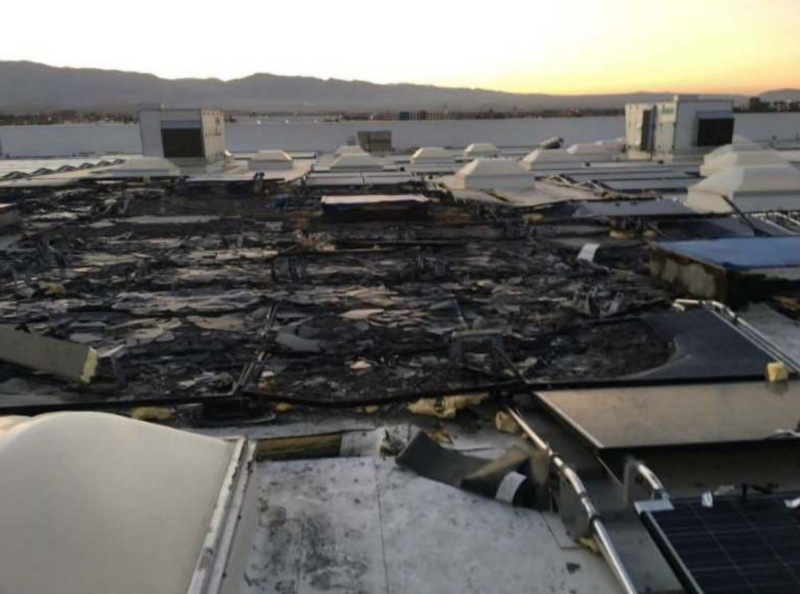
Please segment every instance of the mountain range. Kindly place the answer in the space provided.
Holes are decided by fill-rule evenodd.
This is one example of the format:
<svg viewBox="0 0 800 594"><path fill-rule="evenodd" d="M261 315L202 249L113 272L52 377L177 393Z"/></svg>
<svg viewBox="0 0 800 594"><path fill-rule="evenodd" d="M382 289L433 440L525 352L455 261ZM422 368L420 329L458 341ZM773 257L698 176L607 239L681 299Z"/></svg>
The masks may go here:
<svg viewBox="0 0 800 594"><path fill-rule="evenodd" d="M163 79L151 74L86 68L63 68L25 61L0 61L0 111L15 113L61 109L134 111L142 106L190 107L218 107L231 111L283 112L372 111L425 110L482 110L486 109L532 111L555 109L599 109L620 108L629 102L663 100L673 96L671 92L646 92L582 95L524 94L465 88L451 88L411 84L378 84L366 82L275 75L262 73L227 81L211 78ZM766 101L784 98L800 100L800 90L784 89L761 94ZM749 98L743 95L703 95L707 97L730 98L742 104Z"/></svg>

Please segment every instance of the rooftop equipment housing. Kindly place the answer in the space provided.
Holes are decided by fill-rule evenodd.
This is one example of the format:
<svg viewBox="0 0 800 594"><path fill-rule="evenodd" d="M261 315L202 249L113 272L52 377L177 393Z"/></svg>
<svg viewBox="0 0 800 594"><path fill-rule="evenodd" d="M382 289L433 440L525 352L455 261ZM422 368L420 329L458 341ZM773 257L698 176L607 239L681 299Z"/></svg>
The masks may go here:
<svg viewBox="0 0 800 594"><path fill-rule="evenodd" d="M359 146L365 151L369 153L380 154L388 154L392 152L392 130L371 130L369 131L358 131L357 135Z"/></svg>
<svg viewBox="0 0 800 594"><path fill-rule="evenodd" d="M226 156L226 148L224 114L217 110L195 109L147 109L139 112L139 125L144 157L157 157L176 161L179 165L209 164L223 161Z"/></svg>
<svg viewBox="0 0 800 594"><path fill-rule="evenodd" d="M703 154L712 149L732 142L734 129L733 100L704 100L695 95L676 95L672 101L649 103L626 104L626 132L625 141L627 150L632 153L647 154L662 157Z"/></svg>

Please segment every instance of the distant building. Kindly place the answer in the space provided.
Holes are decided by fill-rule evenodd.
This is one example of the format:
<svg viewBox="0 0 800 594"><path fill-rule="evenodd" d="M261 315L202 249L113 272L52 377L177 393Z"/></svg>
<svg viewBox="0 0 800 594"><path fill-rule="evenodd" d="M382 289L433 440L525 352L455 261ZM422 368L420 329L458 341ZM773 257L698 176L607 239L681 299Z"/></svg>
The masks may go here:
<svg viewBox="0 0 800 594"><path fill-rule="evenodd" d="M733 101L727 100L705 100L693 95L681 95L668 102L626 104L626 133L625 142L627 150L631 153L645 153L666 157L697 154L703 154L716 147L731 143L734 131Z"/></svg>
<svg viewBox="0 0 800 594"><path fill-rule="evenodd" d="M779 100L771 103L772 108L776 111L783 112L795 112L800 111L800 101L792 100Z"/></svg>
<svg viewBox="0 0 800 594"><path fill-rule="evenodd" d="M449 119L449 114L445 111L436 111L421 110L417 111L401 111L396 113L392 119L399 121L440 121Z"/></svg>
<svg viewBox="0 0 800 594"><path fill-rule="evenodd" d="M751 97L748 102L748 107L749 111L754 112L764 112L771 111L771 107L769 103L765 101L758 97Z"/></svg>
<svg viewBox="0 0 800 594"><path fill-rule="evenodd" d="M358 131L358 144L365 152L376 154L387 154L392 152L392 130L373 130L371 131Z"/></svg>
<svg viewBox="0 0 800 594"><path fill-rule="evenodd" d="M143 153L147 157L158 157L176 161L183 164L213 164L224 160L226 151L224 113L217 110L195 109L147 109L139 112L139 122Z"/></svg>

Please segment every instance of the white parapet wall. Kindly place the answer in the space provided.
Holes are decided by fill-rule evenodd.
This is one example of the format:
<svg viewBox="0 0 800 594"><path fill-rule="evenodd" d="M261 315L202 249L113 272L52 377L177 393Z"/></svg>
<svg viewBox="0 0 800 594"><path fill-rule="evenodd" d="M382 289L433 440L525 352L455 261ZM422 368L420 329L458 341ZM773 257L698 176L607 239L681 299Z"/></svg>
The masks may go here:
<svg viewBox="0 0 800 594"><path fill-rule="evenodd" d="M227 148L233 152L252 152L268 149L295 151L314 150L332 152L340 146L353 142L359 131L378 130L391 130L395 150L411 150L423 146L463 148L479 139L503 147L536 147L542 140L555 136L563 137L566 146L622 136L625 129L624 116L603 117L485 120L463 120L388 122L323 122L263 120L261 124L254 122L231 123L226 125ZM0 150L3 157L60 157L102 154L141 154L142 150L138 125L110 124L90 124L86 125L24 126L0 126ZM735 134L741 134L755 141L768 141L775 138L785 140L800 140L800 113L771 113L767 114L736 114Z"/></svg>

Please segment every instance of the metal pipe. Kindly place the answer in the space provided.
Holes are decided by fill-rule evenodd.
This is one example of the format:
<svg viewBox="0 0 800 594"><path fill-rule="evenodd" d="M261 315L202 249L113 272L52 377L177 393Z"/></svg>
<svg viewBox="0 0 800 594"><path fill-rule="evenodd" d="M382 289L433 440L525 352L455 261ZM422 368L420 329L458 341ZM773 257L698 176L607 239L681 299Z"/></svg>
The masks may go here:
<svg viewBox="0 0 800 594"><path fill-rule="evenodd" d="M638 594L636 587L629 575L617 553L609 534L600 518L596 518L592 525L594 532L594 537L602 554L611 570L627 594Z"/></svg>
<svg viewBox="0 0 800 594"><path fill-rule="evenodd" d="M504 405L505 412L514 420L526 436L530 438L536 447L547 454L552 465L558 472L560 477L568 482L578 496L589 519L588 524L594 539L601 553L626 594L639 594L618 554L599 514L592 502L584 485L580 478L549 445L528 424L519 412L509 405Z"/></svg>
<svg viewBox="0 0 800 594"><path fill-rule="evenodd" d="M663 484L655 473L641 461L633 459L630 462L639 477L648 484L652 495L654 499L664 499L669 498L669 494Z"/></svg>

